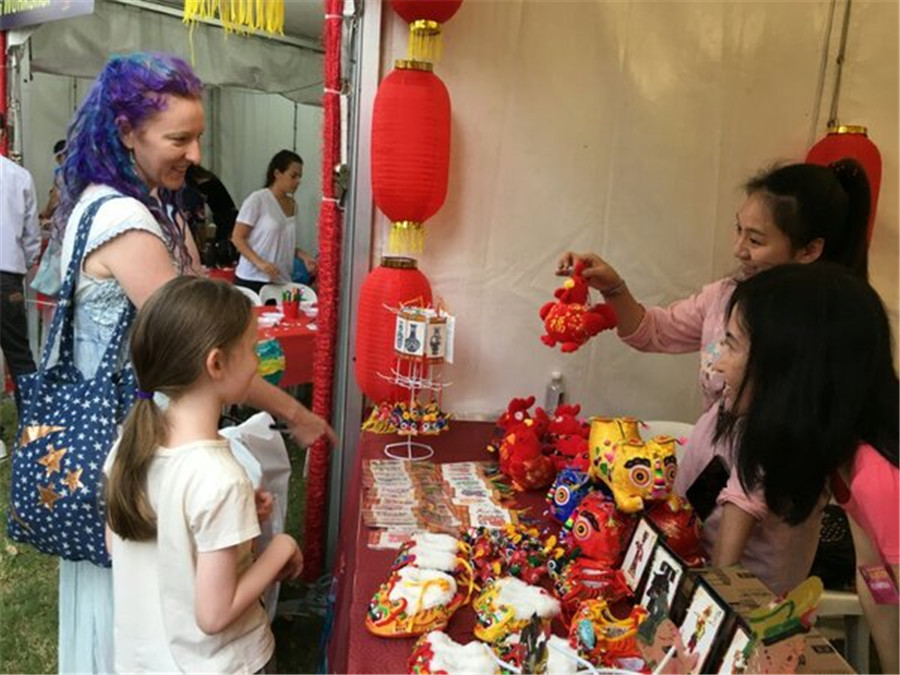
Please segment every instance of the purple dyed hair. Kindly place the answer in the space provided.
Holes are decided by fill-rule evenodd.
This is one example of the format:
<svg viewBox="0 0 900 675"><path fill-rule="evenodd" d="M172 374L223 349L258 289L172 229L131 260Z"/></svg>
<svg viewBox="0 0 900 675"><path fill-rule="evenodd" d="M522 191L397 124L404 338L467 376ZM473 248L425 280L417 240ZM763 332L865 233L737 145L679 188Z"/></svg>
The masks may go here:
<svg viewBox="0 0 900 675"><path fill-rule="evenodd" d="M182 233L169 214L175 206L175 194L163 188L158 189L159 200L153 198L148 187L137 173L129 151L122 142L119 134L121 125L126 123L133 128L139 127L154 115L167 107L167 95L200 100L203 86L188 64L171 54L139 52L112 57L99 74L89 94L75 114L67 130L66 139L67 157L57 171L56 181L60 194L60 204L54 215L54 225L57 236L62 237L68 220L83 191L91 184L106 185L145 204L163 229L171 252L177 256L181 265L188 265L189 258Z"/></svg>

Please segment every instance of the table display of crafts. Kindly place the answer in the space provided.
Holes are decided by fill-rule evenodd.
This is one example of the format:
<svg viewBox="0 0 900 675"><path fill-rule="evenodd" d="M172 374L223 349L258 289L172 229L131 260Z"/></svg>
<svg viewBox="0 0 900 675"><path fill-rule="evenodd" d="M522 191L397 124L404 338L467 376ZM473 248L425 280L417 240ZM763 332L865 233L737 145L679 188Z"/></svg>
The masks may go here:
<svg viewBox="0 0 900 675"><path fill-rule="evenodd" d="M502 525L462 528L456 536L423 532L410 535L368 606L366 628L379 637L419 637L410 650L409 673L572 673L579 672L680 673L796 672L803 641L781 641L808 628L823 586L814 576L771 607L765 607L746 618L740 617L703 578L689 570L704 565L698 519L687 502L670 492L677 472L675 437L640 438L641 423L633 418L578 418L580 406L567 404L549 413L539 408L532 413L533 397L513 399L497 423L497 434L489 449L498 454L500 470L517 490L547 490L547 519L530 521L525 516ZM460 645L444 631L453 616L469 604L476 615L472 641Z"/></svg>

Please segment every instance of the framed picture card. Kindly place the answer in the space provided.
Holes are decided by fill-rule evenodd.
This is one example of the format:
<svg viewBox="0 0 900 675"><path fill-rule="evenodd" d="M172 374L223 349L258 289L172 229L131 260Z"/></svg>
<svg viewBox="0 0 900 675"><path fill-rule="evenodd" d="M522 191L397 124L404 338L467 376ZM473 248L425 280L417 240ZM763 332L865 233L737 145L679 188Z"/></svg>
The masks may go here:
<svg viewBox="0 0 900 675"><path fill-rule="evenodd" d="M742 621L738 620L734 624L734 628L717 673L732 675L741 675L747 671L753 637L749 628Z"/></svg>
<svg viewBox="0 0 900 675"><path fill-rule="evenodd" d="M659 536L654 527L646 519L641 518L636 527L624 557L621 569L627 585L632 591L636 592L644 573L649 563Z"/></svg>
<svg viewBox="0 0 900 675"><path fill-rule="evenodd" d="M648 572L639 604L649 609L652 603L668 615L685 572L684 564L680 560L661 539L654 548Z"/></svg>
<svg viewBox="0 0 900 675"><path fill-rule="evenodd" d="M692 673L709 672L707 664L717 643L721 638L722 630L728 616L728 607L720 600L703 579L698 578L685 615L679 630L687 653L700 656Z"/></svg>

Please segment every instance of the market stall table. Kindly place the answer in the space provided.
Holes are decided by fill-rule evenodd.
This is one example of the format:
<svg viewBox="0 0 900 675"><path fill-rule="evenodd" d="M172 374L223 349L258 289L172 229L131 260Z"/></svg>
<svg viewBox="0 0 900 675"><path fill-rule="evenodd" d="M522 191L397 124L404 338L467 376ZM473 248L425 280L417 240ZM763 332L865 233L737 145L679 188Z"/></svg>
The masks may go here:
<svg viewBox="0 0 900 675"><path fill-rule="evenodd" d="M282 319L277 325L269 327L260 325L258 335L260 340L273 338L277 340L285 356L285 370L279 383L280 387L289 387L301 384L312 382L315 351L316 319L306 316L302 311L297 319ZM274 307L261 307L256 310L261 314L271 311Z"/></svg>
<svg viewBox="0 0 900 675"><path fill-rule="evenodd" d="M369 530L364 526L360 506L362 461L368 459L384 459L384 445L396 440L397 436L363 432L353 471L344 500L338 552L334 573L336 586L333 624L327 647L328 673L407 673L407 663L416 638L381 638L370 634L365 627L365 617L369 601L380 585L387 580L389 568L397 555L397 550L375 550L368 547ZM436 452L430 461L439 463L486 460L493 457L485 450L494 429L493 423L477 422L451 422L450 431L440 436L427 438ZM465 643L473 640L474 615L470 609L462 608L451 619L446 632L457 642ZM812 670L801 665L799 672L853 673L853 671L833 649L810 663ZM517 494L516 508L529 508L528 515L540 518L546 509L545 490ZM807 648L819 653L828 643L814 632ZM726 597L732 603L736 598Z"/></svg>

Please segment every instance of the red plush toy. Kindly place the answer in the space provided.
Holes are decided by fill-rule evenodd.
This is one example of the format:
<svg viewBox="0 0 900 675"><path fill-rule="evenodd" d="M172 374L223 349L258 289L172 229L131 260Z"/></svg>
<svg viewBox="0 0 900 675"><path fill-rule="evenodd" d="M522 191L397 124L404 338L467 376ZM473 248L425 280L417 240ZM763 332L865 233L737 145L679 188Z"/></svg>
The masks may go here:
<svg viewBox="0 0 900 675"><path fill-rule="evenodd" d="M667 544L681 557L689 567L698 567L704 565L704 559L700 536L700 520L688 501L672 493L665 501L652 502L646 514L647 518L658 528Z"/></svg>
<svg viewBox="0 0 900 675"><path fill-rule="evenodd" d="M535 403L535 396L530 396L526 398L513 398L509 403L506 411L502 413L496 422L496 427L493 433L493 438L486 448L491 452L496 452L502 443L503 439L511 428L531 418L529 408Z"/></svg>
<svg viewBox="0 0 900 675"><path fill-rule="evenodd" d="M544 321L546 334L541 336L542 343L552 347L561 342L561 352L574 352L590 338L602 331L610 329L617 325L617 317L612 307L604 303L588 306L588 284L581 274L584 264L577 262L572 275L554 294L557 301L546 303L540 310L540 316Z"/></svg>
<svg viewBox="0 0 900 675"><path fill-rule="evenodd" d="M588 440L591 426L576 417L580 412L580 404L565 404L557 407L554 415L548 425L548 432L552 440L553 452L551 457L557 470L568 467L583 471L587 471L590 465L588 447Z"/></svg>
<svg viewBox="0 0 900 675"><path fill-rule="evenodd" d="M499 447L499 467L501 472L510 477L514 488L521 490L528 490L546 488L553 480L556 474L552 461L542 451L541 440L538 431L539 423L532 419L528 419L510 429Z"/></svg>

